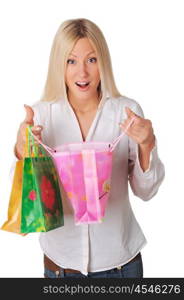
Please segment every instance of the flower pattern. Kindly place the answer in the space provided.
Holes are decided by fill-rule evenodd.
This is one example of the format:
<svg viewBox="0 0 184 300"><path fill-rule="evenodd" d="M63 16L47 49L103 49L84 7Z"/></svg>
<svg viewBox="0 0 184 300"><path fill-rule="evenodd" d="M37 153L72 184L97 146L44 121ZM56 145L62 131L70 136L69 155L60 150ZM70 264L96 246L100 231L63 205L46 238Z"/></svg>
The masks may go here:
<svg viewBox="0 0 184 300"><path fill-rule="evenodd" d="M34 191L33 189L31 192L30 190L29 196L28 196L30 200L35 201L37 196L36 193L35 189Z"/></svg>
<svg viewBox="0 0 184 300"><path fill-rule="evenodd" d="M55 191L50 181L46 176L42 176L41 183L40 188L41 186L41 192L42 200L47 208L52 209L53 209L53 206L55 202Z"/></svg>
<svg viewBox="0 0 184 300"><path fill-rule="evenodd" d="M108 193L110 190L110 183L107 181L105 181L103 185L103 191Z"/></svg>

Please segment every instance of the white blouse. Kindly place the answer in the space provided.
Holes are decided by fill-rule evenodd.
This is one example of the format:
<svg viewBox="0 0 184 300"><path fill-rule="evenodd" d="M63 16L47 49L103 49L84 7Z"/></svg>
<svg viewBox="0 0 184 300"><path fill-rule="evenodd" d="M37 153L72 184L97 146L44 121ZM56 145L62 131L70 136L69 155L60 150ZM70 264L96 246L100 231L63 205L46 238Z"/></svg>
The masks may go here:
<svg viewBox="0 0 184 300"><path fill-rule="evenodd" d="M61 267L75 269L80 271L85 275L89 272L94 272L108 270L125 264L135 257L146 243L145 237L133 213L129 199L128 188L128 181L134 194L138 197L145 201L149 200L156 194L161 183L164 177L164 167L158 156L156 145L151 152L149 168L144 173L140 166L138 156L138 145L126 135L125 135L118 144L113 154L113 161L110 196L109 197L104 219L102 223L75 225L74 220L73 211L69 202L65 195L64 191L62 191L62 197L64 213L64 226L45 233L40 233L40 244L43 251L51 260ZM39 101L32 106L35 114L34 120L36 125L42 125L44 129L42 135L43 142L52 148L67 143L83 142L83 140L78 121L72 108L67 100L62 99L57 101L47 102ZM143 113L141 107L135 100L123 96L113 99L108 97L100 102L97 112L85 141L111 142L122 133L119 123L127 118L124 108L126 105L137 114L143 117Z"/></svg>

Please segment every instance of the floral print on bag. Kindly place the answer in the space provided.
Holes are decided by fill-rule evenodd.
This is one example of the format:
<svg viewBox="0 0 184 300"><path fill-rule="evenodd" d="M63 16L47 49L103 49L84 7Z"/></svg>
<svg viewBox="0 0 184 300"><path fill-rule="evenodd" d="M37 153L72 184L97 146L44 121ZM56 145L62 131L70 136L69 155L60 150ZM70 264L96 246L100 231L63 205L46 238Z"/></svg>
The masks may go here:
<svg viewBox="0 0 184 300"><path fill-rule="evenodd" d="M41 189L42 201L44 202L45 206L51 210L52 210L55 202L55 191L50 181L46 176L42 176L40 187Z"/></svg>

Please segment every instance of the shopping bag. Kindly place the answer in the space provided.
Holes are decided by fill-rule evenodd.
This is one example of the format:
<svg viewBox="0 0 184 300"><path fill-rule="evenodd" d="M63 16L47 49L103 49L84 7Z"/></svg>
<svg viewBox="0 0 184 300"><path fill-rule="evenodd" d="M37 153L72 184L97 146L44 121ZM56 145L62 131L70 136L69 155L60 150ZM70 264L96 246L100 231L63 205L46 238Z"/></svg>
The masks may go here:
<svg viewBox="0 0 184 300"><path fill-rule="evenodd" d="M88 142L62 145L53 149L44 144L37 139L37 140L50 154L52 156L63 186L74 211L75 224L78 225L84 223L100 223L104 219L107 202L109 197L111 180L112 164L112 156L116 146L134 120L133 118L123 133L112 142L114 143Z"/></svg>
<svg viewBox="0 0 184 300"><path fill-rule="evenodd" d="M51 157L47 155L46 151L44 149L40 144L36 144L33 137L30 133L30 127L26 129L26 150L25 148L26 157L22 160L16 162L16 166L13 181L10 197L8 212L8 220L3 225L1 229L18 233L41 232L45 232L60 227L64 225L62 201L61 196L58 177L56 169Z"/></svg>
<svg viewBox="0 0 184 300"><path fill-rule="evenodd" d="M61 181L74 210L75 224L102 222L105 213L105 209L110 191L110 187L112 164L112 152L109 151L109 144L99 143L86 143L80 144L72 144L61 146L55 149L56 151L53 156Z"/></svg>

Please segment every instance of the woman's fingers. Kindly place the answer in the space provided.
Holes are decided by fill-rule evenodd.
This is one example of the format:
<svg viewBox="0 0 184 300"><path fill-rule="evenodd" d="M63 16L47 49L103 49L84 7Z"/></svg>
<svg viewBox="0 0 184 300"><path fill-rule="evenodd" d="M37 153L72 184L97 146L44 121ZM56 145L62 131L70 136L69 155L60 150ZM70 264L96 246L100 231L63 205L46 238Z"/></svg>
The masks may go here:
<svg viewBox="0 0 184 300"><path fill-rule="evenodd" d="M15 147L15 152L17 157L19 158L23 158L24 152L24 146L26 142L26 135L25 133L28 126L28 125L32 125L32 131L35 136L40 140L41 140L41 133L43 129L44 128L40 125L35 126L34 123L34 112L31 106L29 106L25 104L24 106L26 113L24 121L21 123L18 131L16 144Z"/></svg>
<svg viewBox="0 0 184 300"><path fill-rule="evenodd" d="M136 116L136 115L129 107L125 107L125 110L128 118L131 118Z"/></svg>
<svg viewBox="0 0 184 300"><path fill-rule="evenodd" d="M139 144L149 143L150 140L153 139L153 129L151 120L145 119L135 114L130 108L126 107L125 110L127 115L127 119L120 123L120 127L121 127L123 131L125 131L127 135L133 139L133 140ZM133 122L129 128L128 126L132 119L133 118L134 118Z"/></svg>
<svg viewBox="0 0 184 300"><path fill-rule="evenodd" d="M36 137L41 138L41 133L43 129L43 126L39 125L35 126L34 126L31 128L32 132Z"/></svg>
<svg viewBox="0 0 184 300"><path fill-rule="evenodd" d="M25 236L29 233L19 233L19 235L24 236Z"/></svg>
<svg viewBox="0 0 184 300"><path fill-rule="evenodd" d="M43 126L39 125L35 125L37 126L33 126L31 129L32 131L35 135L40 134L40 133L43 129Z"/></svg>
<svg viewBox="0 0 184 300"><path fill-rule="evenodd" d="M127 113L127 117L122 123L118 124L122 127L122 126L126 128L128 125L129 127L129 125L133 118L133 122L130 127L131 128L136 125L143 126L143 123L142 122L144 119L134 113L129 107L125 107L126 115Z"/></svg>
<svg viewBox="0 0 184 300"><path fill-rule="evenodd" d="M33 109L29 106L25 104L24 105L26 111L26 115L25 118L24 123L32 125L34 125L34 113Z"/></svg>

